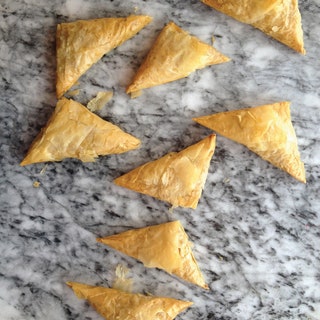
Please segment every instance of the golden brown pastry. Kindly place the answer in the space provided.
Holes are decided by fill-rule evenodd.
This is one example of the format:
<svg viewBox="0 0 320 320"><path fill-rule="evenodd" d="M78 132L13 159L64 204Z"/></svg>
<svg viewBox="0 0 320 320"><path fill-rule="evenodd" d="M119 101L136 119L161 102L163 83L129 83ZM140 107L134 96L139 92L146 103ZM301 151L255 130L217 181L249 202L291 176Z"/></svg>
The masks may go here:
<svg viewBox="0 0 320 320"><path fill-rule="evenodd" d="M272 104L220 113L192 119L200 124L213 130L228 138L247 146L250 150L254 152L277 167L285 171L301 182L306 182L304 164L300 159L295 132L291 122L290 109L290 102L279 102Z"/></svg>
<svg viewBox="0 0 320 320"><path fill-rule="evenodd" d="M131 230L115 235L97 239L98 241L141 261L146 267L162 269L183 279L206 289L208 289L191 249L190 243L188 237L179 221L176 221L144 228Z"/></svg>
<svg viewBox="0 0 320 320"><path fill-rule="evenodd" d="M170 153L157 160L149 162L117 178L114 182L118 185L153 197L171 203L173 207L183 207L196 208L204 186L206 179L211 159L214 152L216 138L214 134L199 142L177 153Z"/></svg>
<svg viewBox="0 0 320 320"><path fill-rule="evenodd" d="M196 70L211 65L229 61L229 58L223 55L211 46L192 36L172 22L171 22L164 27L159 35L149 53L137 72L132 83L127 89L127 93L131 93L139 91L143 89L173 81L186 77Z"/></svg>
<svg viewBox="0 0 320 320"><path fill-rule="evenodd" d="M60 161L65 158L76 158L86 162L90 162L100 155L116 154L121 153L138 148L140 144L140 140L124 132L118 127L104 120L92 113L80 103L62 97L58 102L53 114L46 125L35 139L21 165L22 166L34 163L50 161Z"/></svg>
<svg viewBox="0 0 320 320"><path fill-rule="evenodd" d="M301 17L297 0L200 0L204 3L240 21L251 25L259 29L265 33L300 53L305 54L303 38L303 33L301 23Z"/></svg>
<svg viewBox="0 0 320 320"><path fill-rule="evenodd" d="M71 287L78 298L87 300L97 312L107 320L171 320L194 303L191 302L179 300L171 298L129 293L119 290L102 287L92 286L80 283L72 282L67 282L67 285Z"/></svg>
<svg viewBox="0 0 320 320"><path fill-rule="evenodd" d="M132 37L148 24L153 19L148 16L129 16L125 18L106 18L90 20L81 20L69 23L62 23L57 26L56 42L57 60L57 77L56 92L58 99L69 89L73 86L80 77L83 74L104 55L124 42Z"/></svg>

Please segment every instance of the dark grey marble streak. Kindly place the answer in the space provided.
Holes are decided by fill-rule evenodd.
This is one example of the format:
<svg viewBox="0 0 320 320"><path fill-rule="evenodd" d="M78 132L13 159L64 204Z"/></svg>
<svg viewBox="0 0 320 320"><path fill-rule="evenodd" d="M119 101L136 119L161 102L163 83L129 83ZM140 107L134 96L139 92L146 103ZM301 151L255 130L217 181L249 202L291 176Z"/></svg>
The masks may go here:
<svg viewBox="0 0 320 320"><path fill-rule="evenodd" d="M111 287L116 265L121 263L130 268L135 292L145 292L193 301L195 305L177 318L194 320L295 319L311 320L320 319L320 199L320 164L319 112L320 100L319 24L320 6L317 0L300 1L307 56L301 56L249 26L241 24L205 6L199 1L144 1L60 0L56 1L4 0L0 2L0 140L1 183L0 188L0 320L67 319L102 319L86 302L78 300L63 282L71 280ZM84 163L70 159L57 163L39 164L21 168L19 164L31 143L52 112L55 105L55 27L60 22L101 17L124 16L135 12L152 15L155 20L135 37L104 57L81 78L78 86L81 90L76 99L85 104L100 90L114 90L114 97L100 115L141 139L141 148L126 154L99 158L95 163ZM304 185L265 162L242 146L219 136L202 198L196 210L178 208L171 214L168 205L155 199L119 188L112 183L113 179L142 163L159 157L170 151L177 151L207 136L210 131L192 122L191 117L222 111L274 102L280 100L292 100L292 118L297 135L302 158L305 162L308 182ZM209 292L197 288L156 269L147 269L137 261L96 243L95 238L135 228L169 221L180 218L194 244L194 253L210 287ZM209 44L214 34L216 47L231 58L231 62L197 71L188 78L147 90L139 98L132 100L125 94L125 89L163 25L171 20ZM32 187L35 180L40 182L40 188Z"/></svg>

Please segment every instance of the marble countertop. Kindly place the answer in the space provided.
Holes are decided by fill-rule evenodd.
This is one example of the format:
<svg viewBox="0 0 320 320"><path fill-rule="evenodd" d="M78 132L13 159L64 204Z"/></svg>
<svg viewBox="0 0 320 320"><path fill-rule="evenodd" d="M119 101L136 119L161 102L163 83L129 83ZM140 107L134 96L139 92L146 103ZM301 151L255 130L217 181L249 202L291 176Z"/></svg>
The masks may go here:
<svg viewBox="0 0 320 320"><path fill-rule="evenodd" d="M129 268L135 291L193 301L194 305L176 319L212 319L228 320L251 319L320 319L320 128L320 59L319 23L320 7L318 0L300 1L307 56L302 56L258 31L213 10L196 0L141 1L64 0L50 1L21 0L0 2L0 76L1 150L0 281L0 316L1 320L58 319L102 319L84 300L78 300L65 284L67 280L111 287L116 266L120 263ZM114 123L143 141L141 148L126 154L102 157L92 164L70 159L57 163L40 164L23 167L18 166L35 136L47 121L56 103L55 90L55 31L57 23L90 18L125 16L131 14L149 14L155 19L135 37L105 56L79 80L80 94L74 98L85 105L98 91L113 90L115 96L100 113L101 117ZM291 112L300 152L306 168L307 184L302 184L266 162L242 146L219 136L202 197L196 210L179 208L170 213L168 204L121 188L112 183L115 178L140 164L157 158L171 151L178 151L209 135L210 131L192 121L192 117L244 107L256 106L283 100L291 100ZM206 291L188 284L157 269L146 269L141 263L96 242L95 237L179 219L194 244L193 250L210 288ZM170 20L207 43L215 36L214 46L233 60L228 63L202 69L179 81L146 90L140 98L132 99L125 93L125 89L162 27ZM37 189L32 184L37 181L41 184Z"/></svg>

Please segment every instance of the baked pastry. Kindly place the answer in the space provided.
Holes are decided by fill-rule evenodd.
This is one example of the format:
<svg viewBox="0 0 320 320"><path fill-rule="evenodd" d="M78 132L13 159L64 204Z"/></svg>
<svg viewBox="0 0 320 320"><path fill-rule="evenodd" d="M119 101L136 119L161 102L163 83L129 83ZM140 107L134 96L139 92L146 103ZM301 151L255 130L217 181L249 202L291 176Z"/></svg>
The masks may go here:
<svg viewBox="0 0 320 320"><path fill-rule="evenodd" d="M71 287L78 298L87 300L98 313L107 320L119 320L123 319L138 320L164 320L162 319L170 320L175 318L180 313L193 304L192 302L178 300L171 298L129 293L122 291L103 287L93 286L75 282L67 282L67 285Z"/></svg>
<svg viewBox="0 0 320 320"><path fill-rule="evenodd" d="M149 162L121 176L114 180L117 185L145 194L170 203L175 207L181 206L182 207L196 208L204 186L206 179L211 159L214 152L216 138L214 134L199 142L177 153L173 152L166 155L154 161Z"/></svg>
<svg viewBox="0 0 320 320"><path fill-rule="evenodd" d="M223 13L228 15L239 21L250 24L289 47L304 55L305 53L302 28L301 23L301 17L297 0L200 0L204 3Z"/></svg>
<svg viewBox="0 0 320 320"><path fill-rule="evenodd" d="M150 22L152 18L148 16L129 16L125 18L106 18L90 20L79 20L74 22L58 24L56 36L57 68L57 75L56 92L58 99L76 83L79 78L83 74L104 55L124 42L132 37Z"/></svg>
<svg viewBox="0 0 320 320"><path fill-rule="evenodd" d="M150 51L134 77L132 82L127 89L127 93L133 93L141 90L147 88L177 80L186 77L197 69L201 69L207 66L229 61L229 59L211 46L201 41L197 38L192 36L172 22L169 22L163 29L159 35Z"/></svg>
<svg viewBox="0 0 320 320"><path fill-rule="evenodd" d="M86 162L92 162L100 155L116 154L121 153L138 148L140 144L140 140L124 132L118 127L102 119L89 111L89 110L79 103L70 99L62 98L58 102L53 114L46 125L35 139L20 166L28 165L34 163L50 161L60 161L65 158L76 158Z"/></svg>
<svg viewBox="0 0 320 320"><path fill-rule="evenodd" d="M162 269L171 274L173 274L187 281L197 285L208 290L208 287L204 280L203 276L194 257L188 237L179 221L175 221L158 225L137 229L130 230L119 234L97 239L98 241L141 261L146 267Z"/></svg>
<svg viewBox="0 0 320 320"><path fill-rule="evenodd" d="M290 102L280 102L272 104L256 107L224 112L193 119L200 124L209 128L228 138L240 143L248 147L252 151L275 166L285 171L301 182L306 182L304 164L300 159L300 155L298 150L296 134L291 122L290 109Z"/></svg>

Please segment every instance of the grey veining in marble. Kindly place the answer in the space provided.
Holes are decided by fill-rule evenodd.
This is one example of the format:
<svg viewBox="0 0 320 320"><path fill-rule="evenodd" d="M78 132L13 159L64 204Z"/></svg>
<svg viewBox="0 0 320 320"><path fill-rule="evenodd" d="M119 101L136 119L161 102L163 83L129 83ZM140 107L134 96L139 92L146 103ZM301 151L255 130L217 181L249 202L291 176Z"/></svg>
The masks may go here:
<svg viewBox="0 0 320 320"><path fill-rule="evenodd" d="M318 0L300 1L307 56L302 56L256 30L219 13L195 0L142 1L62 0L57 1L3 0L0 4L0 94L1 133L0 158L1 164L0 205L0 320L102 319L85 301L77 299L64 282L69 280L111 287L116 266L120 263L130 268L135 291L194 301L194 305L176 319L244 320L249 319L320 319L320 128L320 59L319 25L320 5ZM115 96L101 112L101 116L142 140L141 149L124 154L99 158L94 164L67 159L59 163L37 164L21 168L19 164L35 136L48 119L55 105L55 27L61 22L102 17L125 16L134 13L153 15L154 21L133 38L105 56L80 79L78 87L82 93L74 98L85 105L99 90L113 90ZM113 179L142 163L155 159L171 151L178 151L206 137L211 131L194 123L190 118L211 113L281 101L291 100L292 118L307 176L307 185L302 184L258 157L242 146L219 136L203 194L196 210L177 208L171 214L167 204L152 198L123 189L113 184ZM97 236L104 236L130 229L175 220L180 219L194 245L194 252L211 290L206 291L188 284L157 269L145 269L142 264L94 241ZM231 62L199 70L185 79L146 90L142 96L133 100L125 94L125 89L162 27L171 20L208 44L215 37L215 47L231 58ZM35 181L41 182L38 188L32 187Z"/></svg>

